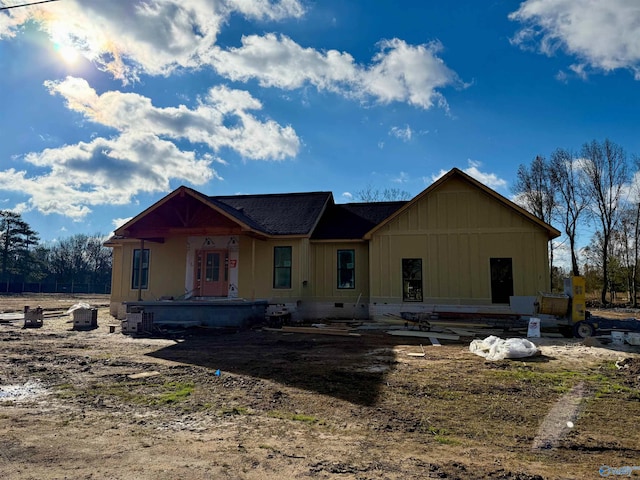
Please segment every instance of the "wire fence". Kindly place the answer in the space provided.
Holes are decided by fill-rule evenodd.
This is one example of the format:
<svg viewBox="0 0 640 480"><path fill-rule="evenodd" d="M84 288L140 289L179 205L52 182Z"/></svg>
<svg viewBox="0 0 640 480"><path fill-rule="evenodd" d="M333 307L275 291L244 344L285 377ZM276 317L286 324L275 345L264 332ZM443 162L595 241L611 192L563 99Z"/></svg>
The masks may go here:
<svg viewBox="0 0 640 480"><path fill-rule="evenodd" d="M74 294L78 293L91 294L111 294L111 284L74 283L50 282L45 283L37 282L2 282L0 285L0 292L5 293L61 293Z"/></svg>

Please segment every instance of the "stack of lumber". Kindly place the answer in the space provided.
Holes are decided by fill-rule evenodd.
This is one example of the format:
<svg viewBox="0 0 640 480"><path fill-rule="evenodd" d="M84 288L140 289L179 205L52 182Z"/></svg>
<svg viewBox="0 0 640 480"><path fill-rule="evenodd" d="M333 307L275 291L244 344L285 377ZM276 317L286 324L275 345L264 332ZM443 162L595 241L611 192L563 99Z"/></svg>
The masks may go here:
<svg viewBox="0 0 640 480"><path fill-rule="evenodd" d="M266 331L274 331L286 333L316 334L341 336L354 336L358 337L361 335L357 333L351 333L351 329L343 327L332 327L325 325L316 324L316 326L302 327L284 326L281 328L262 328Z"/></svg>

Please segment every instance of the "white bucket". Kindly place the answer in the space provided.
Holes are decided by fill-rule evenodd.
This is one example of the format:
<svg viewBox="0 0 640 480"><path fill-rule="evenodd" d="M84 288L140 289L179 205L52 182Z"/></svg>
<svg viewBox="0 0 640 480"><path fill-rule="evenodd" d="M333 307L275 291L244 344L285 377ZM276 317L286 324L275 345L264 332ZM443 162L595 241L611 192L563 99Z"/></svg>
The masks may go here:
<svg viewBox="0 0 640 480"><path fill-rule="evenodd" d="M640 345L640 333L633 332L629 332L627 335L626 340L630 345Z"/></svg>
<svg viewBox="0 0 640 480"><path fill-rule="evenodd" d="M619 345L623 345L624 343L624 339L625 335L624 332L616 331L612 331L611 334L612 340L612 344Z"/></svg>

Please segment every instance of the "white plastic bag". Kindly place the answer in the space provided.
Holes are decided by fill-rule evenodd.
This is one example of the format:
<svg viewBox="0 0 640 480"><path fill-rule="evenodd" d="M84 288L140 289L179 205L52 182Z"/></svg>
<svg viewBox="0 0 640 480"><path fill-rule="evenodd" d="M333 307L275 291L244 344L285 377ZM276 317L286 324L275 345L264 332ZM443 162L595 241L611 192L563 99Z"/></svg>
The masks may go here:
<svg viewBox="0 0 640 480"><path fill-rule="evenodd" d="M482 340L475 340L470 343L470 352L483 357L491 361L501 360L507 358L523 358L533 356L538 352L537 348L533 343L526 339L520 338L512 338L505 340L495 336L490 336Z"/></svg>

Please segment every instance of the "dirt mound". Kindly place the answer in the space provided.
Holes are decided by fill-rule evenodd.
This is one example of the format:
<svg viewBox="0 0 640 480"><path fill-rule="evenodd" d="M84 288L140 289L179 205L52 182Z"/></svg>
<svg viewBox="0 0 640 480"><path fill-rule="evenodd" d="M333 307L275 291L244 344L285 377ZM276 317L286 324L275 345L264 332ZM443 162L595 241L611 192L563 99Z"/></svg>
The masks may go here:
<svg viewBox="0 0 640 480"><path fill-rule="evenodd" d="M624 383L634 388L640 388L640 358L632 358L630 357L616 362L616 366L619 370L619 374L624 377Z"/></svg>

